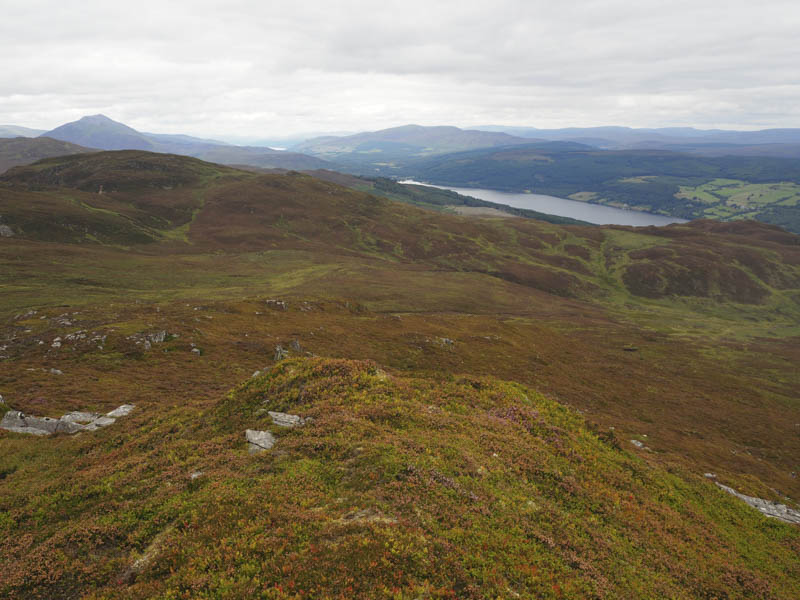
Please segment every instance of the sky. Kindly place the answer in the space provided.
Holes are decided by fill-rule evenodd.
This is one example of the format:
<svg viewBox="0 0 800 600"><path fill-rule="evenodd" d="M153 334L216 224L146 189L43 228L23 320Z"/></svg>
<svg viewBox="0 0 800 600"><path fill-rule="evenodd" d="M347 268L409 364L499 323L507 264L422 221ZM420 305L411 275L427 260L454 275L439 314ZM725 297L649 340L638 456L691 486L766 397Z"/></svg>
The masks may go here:
<svg viewBox="0 0 800 600"><path fill-rule="evenodd" d="M374 130L404 124L474 126L494 124L545 128L610 125L747 129L800 126L800 2L779 0L491 0L381 0L225 0L141 0L123 3L110 0L0 0L0 123L47 129L98 112L143 131L242 139L277 138L308 133Z"/></svg>

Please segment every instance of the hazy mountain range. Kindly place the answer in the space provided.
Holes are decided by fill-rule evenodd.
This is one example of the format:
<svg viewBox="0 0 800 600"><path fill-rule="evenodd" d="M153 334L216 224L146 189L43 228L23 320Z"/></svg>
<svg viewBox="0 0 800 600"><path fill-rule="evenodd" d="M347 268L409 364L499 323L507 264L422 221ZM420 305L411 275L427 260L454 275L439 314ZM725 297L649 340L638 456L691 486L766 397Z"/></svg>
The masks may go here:
<svg viewBox="0 0 800 600"><path fill-rule="evenodd" d="M130 149L189 156L224 165L304 171L334 171L369 177L409 178L443 185L538 193L686 218L708 217L723 220L749 218L779 225L800 232L800 176L795 158L800 156L800 129L777 129L748 132L682 128L638 129L614 127L550 129L494 127L505 131L466 130L455 127L409 125L345 136L321 136L299 143L287 151L255 146L239 146L227 142L184 135L142 132L102 115L90 115L35 136L0 140L0 172L47 157L101 150ZM3 126L7 133L37 131L13 126Z"/></svg>
<svg viewBox="0 0 800 600"><path fill-rule="evenodd" d="M730 155L800 157L800 129L783 128L756 131L704 130L687 127L659 128L634 128L613 126L581 128L543 129L528 127L482 126L476 130L504 133L524 138L579 142L604 149L659 149L719 156Z"/></svg>
<svg viewBox="0 0 800 600"><path fill-rule="evenodd" d="M287 152L264 147L235 146L222 141L205 139L179 134L161 134L141 132L104 115L92 115L60 126L46 133L28 129L30 149L28 154L35 155L37 147L41 146L32 135L37 133L40 138L48 138L99 150L113 150L132 149L191 156L224 164L236 164L275 168L298 169L310 169L330 167L329 163L319 158L293 152ZM26 135L25 129L12 126L3 126L2 131L7 132L7 137ZM42 154L36 158L44 158L53 154Z"/></svg>

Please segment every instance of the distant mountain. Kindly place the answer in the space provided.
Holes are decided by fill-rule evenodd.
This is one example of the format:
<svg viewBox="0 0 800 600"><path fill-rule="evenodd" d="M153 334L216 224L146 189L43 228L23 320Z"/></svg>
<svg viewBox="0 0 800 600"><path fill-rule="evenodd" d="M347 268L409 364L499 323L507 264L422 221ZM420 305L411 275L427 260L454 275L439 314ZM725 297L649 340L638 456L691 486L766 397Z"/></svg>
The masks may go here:
<svg viewBox="0 0 800 600"><path fill-rule="evenodd" d="M331 167L330 163L318 158L296 153L279 151L268 148L235 146L224 142L177 134L157 134L140 132L122 123L113 120L104 115L92 115L66 124L44 134L49 137L85 146L107 150L122 150L127 149L184 155L224 164L236 164L262 167L296 169L313 169Z"/></svg>
<svg viewBox="0 0 800 600"><path fill-rule="evenodd" d="M348 136L328 136L312 139L297 145L291 149L349 165L375 166L388 164L393 165L415 158L464 150L531 143L531 140L513 136L505 133L470 130L464 130L450 126L429 127L416 125L407 125L373 132L365 132Z"/></svg>
<svg viewBox="0 0 800 600"><path fill-rule="evenodd" d="M704 130L687 127L655 128L635 128L615 126L580 128L542 129L527 127L484 126L475 128L481 131L504 133L524 138L534 138L558 141L571 141L584 143L605 149L661 149L694 153L712 156L738 155L743 156L765 156L800 157L800 129L785 128L754 131L714 130Z"/></svg>
<svg viewBox="0 0 800 600"><path fill-rule="evenodd" d="M94 152L95 150L76 145L71 143L44 137L35 138L21 137L6 139L0 139L0 174L15 166L27 165L44 158L83 153Z"/></svg>
<svg viewBox="0 0 800 600"><path fill-rule="evenodd" d="M0 125L0 138L27 137L35 137L44 133L44 130L33 129L25 127L13 125Z"/></svg>
<svg viewBox="0 0 800 600"><path fill-rule="evenodd" d="M115 121L103 115L92 115L60 126L42 135L76 144L108 150L137 149L155 151L157 146L154 140L130 127Z"/></svg>

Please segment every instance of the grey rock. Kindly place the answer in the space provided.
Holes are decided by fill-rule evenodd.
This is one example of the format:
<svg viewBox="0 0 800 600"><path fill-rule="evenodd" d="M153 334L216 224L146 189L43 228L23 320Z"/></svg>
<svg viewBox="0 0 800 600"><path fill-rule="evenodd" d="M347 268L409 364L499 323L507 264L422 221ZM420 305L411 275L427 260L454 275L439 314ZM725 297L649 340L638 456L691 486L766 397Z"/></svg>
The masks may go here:
<svg viewBox="0 0 800 600"><path fill-rule="evenodd" d="M9 226L5 225L0 225L0 237L12 237L15 235L14 232Z"/></svg>
<svg viewBox="0 0 800 600"><path fill-rule="evenodd" d="M274 360L278 362L288 357L289 353L287 349L285 349L280 345L276 345L275 349Z"/></svg>
<svg viewBox="0 0 800 600"><path fill-rule="evenodd" d="M95 413L75 411L66 414L58 419L47 417L39 417L26 415L19 411L8 411L0 422L0 428L16 432L37 435L49 435L55 433L73 434L82 431L93 431L114 423L117 417L125 416L133 410L134 405L123 405L111 412L105 416L100 416Z"/></svg>
<svg viewBox="0 0 800 600"><path fill-rule="evenodd" d="M46 417L41 417L29 416L19 411L9 411L4 416L0 424L0 428L19 433L24 433L36 435L49 435L55 433L75 433L83 429L83 426L77 423Z"/></svg>
<svg viewBox="0 0 800 600"><path fill-rule="evenodd" d="M23 412L11 410L5 413L5 414L0 422L0 427L7 429L14 427L17 428L22 427L26 427L25 416Z"/></svg>
<svg viewBox="0 0 800 600"><path fill-rule="evenodd" d="M106 417L117 418L126 416L130 414L134 410L135 406L130 404L126 404L119 407L108 413L107 413Z"/></svg>
<svg viewBox="0 0 800 600"><path fill-rule="evenodd" d="M6 404L5 403L5 401L2 395L0 395L0 405Z"/></svg>
<svg viewBox="0 0 800 600"><path fill-rule="evenodd" d="M265 431L251 430L249 429L245 431L248 444L248 451L252 454L262 452L272 448L277 441L271 432Z"/></svg>
<svg viewBox="0 0 800 600"><path fill-rule="evenodd" d="M49 370L50 374L57 375L63 375L63 373L61 370L53 368L52 368Z"/></svg>
<svg viewBox="0 0 800 600"><path fill-rule="evenodd" d="M65 421L62 419L57 420L56 432L62 433L73 434L84 430L85 426L81 424L69 421Z"/></svg>
<svg viewBox="0 0 800 600"><path fill-rule="evenodd" d="M629 441L636 447L642 449L640 448L644 448L644 443L638 440L632 439Z"/></svg>
<svg viewBox="0 0 800 600"><path fill-rule="evenodd" d="M268 413L275 425L291 428L304 425L307 420L297 415L296 415L272 411L268 411Z"/></svg>
<svg viewBox="0 0 800 600"><path fill-rule="evenodd" d="M100 416L98 413L94 413L77 411L73 411L62 416L60 420L66 422L76 423L81 424L86 424L92 422Z"/></svg>
<svg viewBox="0 0 800 600"><path fill-rule="evenodd" d="M50 435L50 433L46 431L32 427L2 427L2 428L11 432L33 435L44 436Z"/></svg>
<svg viewBox="0 0 800 600"><path fill-rule="evenodd" d="M58 429L61 423L60 419L56 419L48 417L43 417L27 416L27 414L24 418L26 426L31 427L45 431L48 433L55 433Z"/></svg>
<svg viewBox="0 0 800 600"><path fill-rule="evenodd" d="M153 333L148 334L147 337L151 343L163 343L167 337L167 333L165 330L161 330L161 331Z"/></svg>
<svg viewBox="0 0 800 600"><path fill-rule="evenodd" d="M771 518L775 518L781 521L792 524L800 524L800 511L792 509L785 505L755 497L748 496L740 493L732 488L715 481L717 486L728 493L737 497L766 516Z"/></svg>
<svg viewBox="0 0 800 600"><path fill-rule="evenodd" d="M300 352L301 351L301 347L300 343L298 339L295 339L291 341L290 346L291 349L296 352Z"/></svg>

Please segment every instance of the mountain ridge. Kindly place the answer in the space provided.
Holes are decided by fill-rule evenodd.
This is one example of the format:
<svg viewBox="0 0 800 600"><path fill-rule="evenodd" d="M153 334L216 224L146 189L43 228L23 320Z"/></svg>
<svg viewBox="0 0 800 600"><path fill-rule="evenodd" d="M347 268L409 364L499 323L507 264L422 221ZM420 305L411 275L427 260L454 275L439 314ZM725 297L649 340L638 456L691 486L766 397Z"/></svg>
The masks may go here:
<svg viewBox="0 0 800 600"><path fill-rule="evenodd" d="M331 165L326 161L299 153L279 151L264 147L245 147L178 134L148 134L140 132L122 123L115 121L104 115L100 114L85 117L60 126L42 135L81 145L85 145L103 150L143 150L164 153L180 154L226 164L243 164L261 167L300 169L325 168Z"/></svg>

